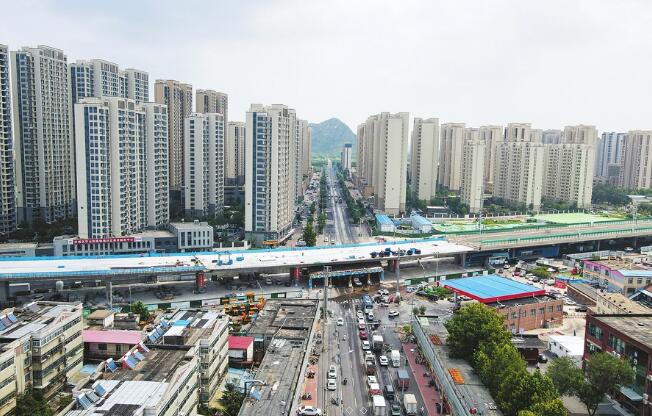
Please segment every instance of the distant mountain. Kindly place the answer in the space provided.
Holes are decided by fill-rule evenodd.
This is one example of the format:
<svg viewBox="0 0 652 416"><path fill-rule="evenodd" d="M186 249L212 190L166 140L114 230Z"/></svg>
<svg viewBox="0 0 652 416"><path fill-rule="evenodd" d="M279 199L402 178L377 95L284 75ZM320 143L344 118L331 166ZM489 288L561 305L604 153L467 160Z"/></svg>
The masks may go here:
<svg viewBox="0 0 652 416"><path fill-rule="evenodd" d="M312 130L312 155L339 155L345 143L351 143L353 146L353 151L355 154L356 144L356 136L349 127L337 118L332 118L317 124L310 123Z"/></svg>

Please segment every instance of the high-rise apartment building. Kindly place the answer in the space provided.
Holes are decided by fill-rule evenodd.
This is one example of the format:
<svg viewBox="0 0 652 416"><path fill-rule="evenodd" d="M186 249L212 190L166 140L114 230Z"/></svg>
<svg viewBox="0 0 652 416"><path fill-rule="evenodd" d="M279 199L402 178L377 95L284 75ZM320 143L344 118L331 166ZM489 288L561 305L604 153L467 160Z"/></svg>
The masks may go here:
<svg viewBox="0 0 652 416"><path fill-rule="evenodd" d="M485 140L480 138L478 129L470 128L465 129L465 138L463 148L462 167L460 193L461 201L468 206L471 213L480 213L483 206L484 175L485 171L484 166L486 160L485 155L487 145Z"/></svg>
<svg viewBox="0 0 652 416"><path fill-rule="evenodd" d="M147 72L134 69L121 70L117 64L99 59L81 60L69 65L71 84L71 92L73 104L86 97L116 97L129 98L139 102L149 102L149 77Z"/></svg>
<svg viewBox="0 0 652 416"><path fill-rule="evenodd" d="M245 138L245 236L259 246L265 242L278 242L286 238L291 228L294 217L295 205L293 147L296 136L296 111L278 103L268 106L253 103L246 115Z"/></svg>
<svg viewBox="0 0 652 416"><path fill-rule="evenodd" d="M352 167L352 144L350 143L345 143L341 152L340 164L341 164L342 169L348 172L350 172L350 171Z"/></svg>
<svg viewBox="0 0 652 416"><path fill-rule="evenodd" d="M509 123L505 129L505 141L510 142L536 142L536 137L533 136L531 127L531 123Z"/></svg>
<svg viewBox="0 0 652 416"><path fill-rule="evenodd" d="M446 123L441 125L441 131L440 142L441 140L438 177L438 182L440 186L449 190L459 190L461 185L462 155L466 127L464 123Z"/></svg>
<svg viewBox="0 0 652 416"><path fill-rule="evenodd" d="M306 186L310 179L309 177L311 169L311 159L312 137L312 129L309 124L307 120L297 120L301 145L301 165L302 169L301 173L304 178L304 183Z"/></svg>
<svg viewBox="0 0 652 416"><path fill-rule="evenodd" d="M244 185L245 165L245 122L228 122L225 149L225 182L240 185Z"/></svg>
<svg viewBox="0 0 652 416"><path fill-rule="evenodd" d="M224 166L225 154L224 115L217 113L194 113L185 119L184 146L184 155L186 159L184 163L185 215L197 218L208 216L213 216L222 212L224 205Z"/></svg>
<svg viewBox="0 0 652 416"><path fill-rule="evenodd" d="M511 137L518 141L508 141L497 145L496 162L494 173L493 195L513 205L522 205L535 211L540 210L542 191L544 155L544 145L523 140L524 136L520 133Z"/></svg>
<svg viewBox="0 0 652 416"><path fill-rule="evenodd" d="M156 80L155 85L155 103L164 104L168 106L169 161L169 185L171 191L177 191L182 189L184 176L184 168L183 164L184 160L183 150L184 142L183 138L184 130L184 121L192 112L192 85L179 82L175 80Z"/></svg>
<svg viewBox="0 0 652 416"><path fill-rule="evenodd" d="M218 113L223 115L225 123L228 123L228 94L211 90L202 90L198 89L196 92L196 103L195 105L197 113Z"/></svg>
<svg viewBox="0 0 652 416"><path fill-rule="evenodd" d="M633 130L628 132L624 138L624 142L622 154L622 168L618 183L620 187L630 189L637 189L650 188L652 184L652 131Z"/></svg>
<svg viewBox="0 0 652 416"><path fill-rule="evenodd" d="M133 100L117 97L83 98L75 107L75 139L76 143L78 231L81 238L103 238L123 236L139 232L148 227L154 227L167 223L169 219L167 177L167 108L163 105L151 103L137 103Z"/></svg>
<svg viewBox="0 0 652 416"><path fill-rule="evenodd" d="M438 118L430 118L426 119L418 118L414 118L413 125L411 147L411 190L413 198L420 200L430 201L436 194L439 157L439 138L440 130Z"/></svg>
<svg viewBox="0 0 652 416"><path fill-rule="evenodd" d="M591 125L578 125L574 126L565 126L562 139L562 143L582 144L591 146L595 149L597 145L598 140L598 136L596 127Z"/></svg>
<svg viewBox="0 0 652 416"><path fill-rule="evenodd" d="M361 166L360 177L359 181L364 188L368 186L375 199L375 205L377 209L391 215L395 215L405 211L407 162L408 145L409 113L403 112L397 114L383 113L369 117L365 123L358 128L358 150L362 150L363 154L358 153L358 162Z"/></svg>
<svg viewBox="0 0 652 416"><path fill-rule="evenodd" d="M549 129L550 130L545 130L542 132L542 136L541 143L544 144L558 144L562 142L562 136L563 134L561 130Z"/></svg>
<svg viewBox="0 0 652 416"><path fill-rule="evenodd" d="M542 197L551 200L567 202L574 204L579 208L591 209L595 150L593 146L573 143L548 144L544 146L544 165Z"/></svg>
<svg viewBox="0 0 652 416"><path fill-rule="evenodd" d="M504 141L503 127L495 125L489 125L479 127L479 136L480 140L484 141L485 145L484 178L486 192L491 192L493 188L494 167L495 163L497 146Z"/></svg>
<svg viewBox="0 0 652 416"><path fill-rule="evenodd" d="M15 167L16 195L18 222L25 221L31 223L37 220L49 223L72 217L76 212L75 195L75 169L71 98L69 87L69 75L66 56L61 50L45 46L33 48L26 47L18 51L11 52L12 70L12 88L15 142L14 147L16 152Z"/></svg>
<svg viewBox="0 0 652 416"><path fill-rule="evenodd" d="M618 177L622 166L622 154L624 145L625 133L609 132L603 132L598 142L596 150L596 171L595 176L606 182L610 182L611 179Z"/></svg>
<svg viewBox="0 0 652 416"><path fill-rule="evenodd" d="M14 172L14 161L11 116L10 85L9 74L9 62L10 58L8 48L4 45L0 44L0 235L11 233L16 229L17 222L16 215L16 210Z"/></svg>

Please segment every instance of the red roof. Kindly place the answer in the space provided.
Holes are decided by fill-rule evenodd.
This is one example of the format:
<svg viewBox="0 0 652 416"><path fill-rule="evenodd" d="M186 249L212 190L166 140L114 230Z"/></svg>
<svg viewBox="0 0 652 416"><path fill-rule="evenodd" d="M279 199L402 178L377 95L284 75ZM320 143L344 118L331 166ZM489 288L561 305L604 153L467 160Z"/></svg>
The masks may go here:
<svg viewBox="0 0 652 416"><path fill-rule="evenodd" d="M228 348L235 350L244 350L248 349L251 344L253 343L254 339L253 337L243 336L228 336Z"/></svg>
<svg viewBox="0 0 652 416"><path fill-rule="evenodd" d="M124 344L135 345L142 341L143 337L140 331L120 330L84 330L82 333L84 343L95 343L118 344Z"/></svg>

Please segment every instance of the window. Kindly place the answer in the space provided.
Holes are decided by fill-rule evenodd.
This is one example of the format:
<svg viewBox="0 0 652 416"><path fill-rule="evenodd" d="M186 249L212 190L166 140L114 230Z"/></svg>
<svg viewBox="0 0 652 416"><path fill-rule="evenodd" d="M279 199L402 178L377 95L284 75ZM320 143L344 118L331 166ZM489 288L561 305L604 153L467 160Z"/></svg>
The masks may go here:
<svg viewBox="0 0 652 416"><path fill-rule="evenodd" d="M98 344L98 350L102 351L106 351L107 349L107 344Z"/></svg>
<svg viewBox="0 0 652 416"><path fill-rule="evenodd" d="M625 350L625 345L624 341L613 335L609 335L608 342L608 344L612 349L618 353L622 354Z"/></svg>
<svg viewBox="0 0 652 416"><path fill-rule="evenodd" d="M597 339L601 340L603 336L603 329L599 327L592 323L588 323L588 330L590 335Z"/></svg>

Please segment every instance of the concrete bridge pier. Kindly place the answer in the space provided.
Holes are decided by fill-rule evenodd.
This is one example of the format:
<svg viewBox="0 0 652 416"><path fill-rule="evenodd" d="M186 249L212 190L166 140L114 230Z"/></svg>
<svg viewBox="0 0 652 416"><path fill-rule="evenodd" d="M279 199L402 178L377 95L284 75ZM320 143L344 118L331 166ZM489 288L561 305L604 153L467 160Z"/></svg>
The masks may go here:
<svg viewBox="0 0 652 416"><path fill-rule="evenodd" d="M112 308L113 304L112 287L112 283L111 279L106 279L106 291L107 301L109 304L109 308Z"/></svg>
<svg viewBox="0 0 652 416"><path fill-rule="evenodd" d="M5 282L0 282L0 305L6 305L9 299L9 282L7 281L3 281Z"/></svg>
<svg viewBox="0 0 652 416"><path fill-rule="evenodd" d="M457 255L456 254L456 259L461 266L464 267L466 262L466 253L462 253Z"/></svg>
<svg viewBox="0 0 652 416"><path fill-rule="evenodd" d="M301 274L301 269L297 267L294 267L290 269L290 275L291 279L294 279L295 286L298 286Z"/></svg>

